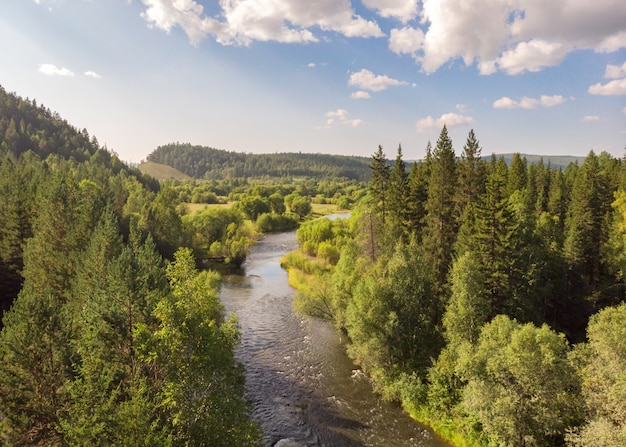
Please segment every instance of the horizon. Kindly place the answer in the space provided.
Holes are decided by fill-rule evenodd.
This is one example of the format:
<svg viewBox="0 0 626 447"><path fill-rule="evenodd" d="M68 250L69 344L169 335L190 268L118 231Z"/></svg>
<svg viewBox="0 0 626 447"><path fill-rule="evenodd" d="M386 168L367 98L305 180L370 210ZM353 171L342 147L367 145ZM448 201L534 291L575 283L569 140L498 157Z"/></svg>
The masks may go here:
<svg viewBox="0 0 626 447"><path fill-rule="evenodd" d="M530 0L500 1L474 0L468 9L462 0L376 0L320 2L303 7L298 0L238 0L230 2L155 0L100 1L33 0L0 5L0 47L7 62L0 69L0 85L22 97L36 100L79 129L86 128L98 141L128 163L138 163L160 146L176 141L241 153L316 153L370 157L380 144L391 159L401 143L405 159L423 159L427 142L435 144L444 123L447 128L459 156L470 129L474 130L484 153L584 157L592 150L622 157L626 141L626 3L616 0L565 0L557 11L553 5Z"/></svg>

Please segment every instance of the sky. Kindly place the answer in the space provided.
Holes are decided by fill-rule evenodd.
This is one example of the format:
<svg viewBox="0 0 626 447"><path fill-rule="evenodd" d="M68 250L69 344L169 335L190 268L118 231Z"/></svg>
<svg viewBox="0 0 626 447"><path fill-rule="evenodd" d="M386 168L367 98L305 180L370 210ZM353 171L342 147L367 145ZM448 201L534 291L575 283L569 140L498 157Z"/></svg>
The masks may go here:
<svg viewBox="0 0 626 447"><path fill-rule="evenodd" d="M626 147L626 0L93 0L14 0L0 2L0 86L55 111L78 129L85 129L124 161L139 162L160 145L178 142L248 153L303 152L371 156L381 144L388 158L394 159L401 144L404 160L422 159L429 140L434 146L445 123L458 156L472 128L482 147L482 155L517 152L529 154L585 156L591 150L623 157Z"/></svg>

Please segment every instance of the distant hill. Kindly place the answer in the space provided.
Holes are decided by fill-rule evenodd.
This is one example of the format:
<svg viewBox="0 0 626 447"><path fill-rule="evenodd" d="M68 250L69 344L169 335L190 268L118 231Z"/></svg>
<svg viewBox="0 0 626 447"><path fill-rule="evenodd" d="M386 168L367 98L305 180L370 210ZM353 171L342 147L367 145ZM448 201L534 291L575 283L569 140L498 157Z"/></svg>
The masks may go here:
<svg viewBox="0 0 626 447"><path fill-rule="evenodd" d="M543 162L547 167L548 163L553 167L559 168L557 167L565 168L570 163L578 163L580 166L584 161L586 157L571 156L563 155L542 155L524 154L520 154L522 158L526 158L528 164ZM509 153L507 154L496 154L496 158L503 157L509 165L514 153ZM491 159L491 155L484 155L483 158L487 160Z"/></svg>
<svg viewBox="0 0 626 447"><path fill-rule="evenodd" d="M186 180L191 178L187 175L178 170L167 165L153 162L147 161L140 164L138 168L142 173L150 176L158 180L174 179L177 180Z"/></svg>
<svg viewBox="0 0 626 447"><path fill-rule="evenodd" d="M174 143L159 147L147 157L147 161L170 166L193 178L202 179L216 179L250 177L300 177L323 178L342 178L368 182L371 176L369 165L371 159L367 157L346 156L323 154L295 153L251 154L221 150L208 147L188 144Z"/></svg>

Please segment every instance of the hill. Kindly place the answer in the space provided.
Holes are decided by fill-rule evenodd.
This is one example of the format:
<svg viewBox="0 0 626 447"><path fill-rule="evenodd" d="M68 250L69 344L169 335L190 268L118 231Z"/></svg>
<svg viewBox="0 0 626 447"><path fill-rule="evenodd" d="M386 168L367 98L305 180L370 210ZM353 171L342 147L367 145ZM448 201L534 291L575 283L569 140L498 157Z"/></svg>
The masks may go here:
<svg viewBox="0 0 626 447"><path fill-rule="evenodd" d="M542 155L524 154L520 154L522 158L526 158L528 164L535 164L543 161L544 166L549 164L553 167L565 169L570 163L577 163L581 165L585 159L585 157L570 156L564 155ZM505 154L496 154L496 157L503 157L509 165L514 153L507 153ZM482 157L489 160L492 155L486 155Z"/></svg>
<svg viewBox="0 0 626 447"><path fill-rule="evenodd" d="M323 154L293 153L250 154L228 151L202 146L178 143L173 143L159 147L147 157L148 161L167 165L174 168L191 177L201 179L216 179L250 177L301 177L324 178L343 178L361 181L368 181L371 175L369 166L370 158L366 157L347 156Z"/></svg>
<svg viewBox="0 0 626 447"><path fill-rule="evenodd" d="M110 169L112 173L117 174L124 170L129 176L137 178L141 183L153 190L158 190L159 186L156 180L144 175L137 169L131 167L124 162L113 152L104 147L100 146L96 137L90 135L86 129L79 130L63 119L58 114L43 106L37 104L36 100L25 99L13 93L8 92L0 85L0 155L12 154L16 159L28 152L35 153L42 161L51 156L80 163L100 164Z"/></svg>

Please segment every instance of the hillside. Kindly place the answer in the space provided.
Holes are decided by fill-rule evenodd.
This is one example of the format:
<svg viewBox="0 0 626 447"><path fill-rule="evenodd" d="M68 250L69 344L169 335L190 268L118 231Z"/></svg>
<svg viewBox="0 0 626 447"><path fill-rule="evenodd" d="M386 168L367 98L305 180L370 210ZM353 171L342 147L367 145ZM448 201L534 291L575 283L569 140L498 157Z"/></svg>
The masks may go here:
<svg viewBox="0 0 626 447"><path fill-rule="evenodd" d="M361 181L365 181L370 178L369 157L361 157L320 154L296 153L250 154L221 150L203 146L177 143L173 143L159 147L147 157L147 161L168 165L193 178L216 179L247 177L285 177L344 178Z"/></svg>
<svg viewBox="0 0 626 447"><path fill-rule="evenodd" d="M174 179L177 180L186 180L190 178L189 176L176 169L164 164L148 161L140 164L138 168L142 173L150 176L158 180Z"/></svg>

